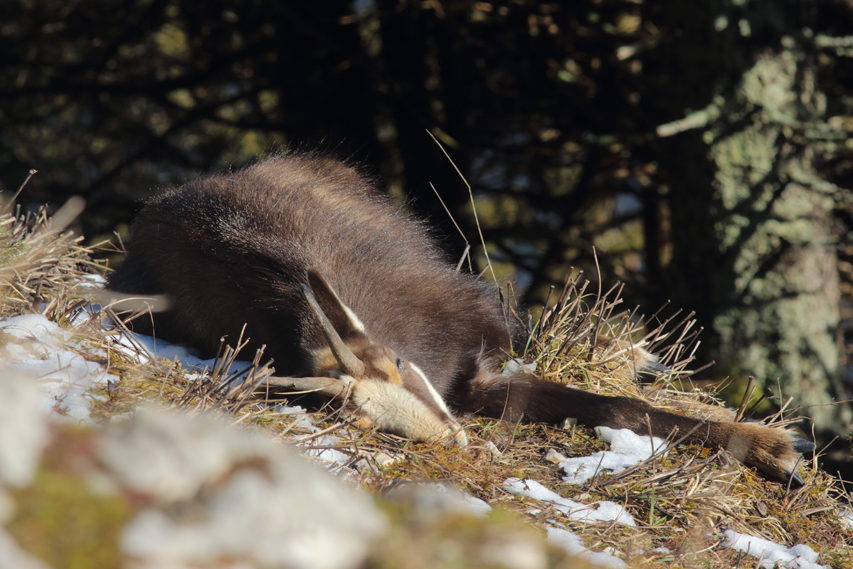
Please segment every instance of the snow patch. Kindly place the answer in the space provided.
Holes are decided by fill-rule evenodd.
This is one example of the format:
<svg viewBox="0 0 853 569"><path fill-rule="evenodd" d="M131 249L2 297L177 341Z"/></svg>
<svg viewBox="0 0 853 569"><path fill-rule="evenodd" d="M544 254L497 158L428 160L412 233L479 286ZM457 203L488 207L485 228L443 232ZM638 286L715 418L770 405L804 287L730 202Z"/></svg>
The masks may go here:
<svg viewBox="0 0 853 569"><path fill-rule="evenodd" d="M803 543L789 548L771 541L757 537L739 533L732 530L726 530L723 534L723 546L745 553L760 559L758 566L770 569L777 567L787 569L828 569L829 565L820 565L818 561L819 555L811 548Z"/></svg>
<svg viewBox="0 0 853 569"><path fill-rule="evenodd" d="M108 377L102 365L96 362L87 360L85 356L97 356L94 350L81 345L75 345L72 332L63 329L40 314L28 314L0 320L0 355L2 368L21 377L30 377L36 380L43 395L39 404L43 414L56 421L88 422L91 395L87 392L95 385L106 382Z"/></svg>
<svg viewBox="0 0 853 569"><path fill-rule="evenodd" d="M598 452L586 457L569 458L558 465L567 474L563 479L566 483L581 484L603 471L609 471L615 474L649 458L665 446L665 441L659 438L639 435L627 429L618 430L605 427L596 427L596 431L601 439L610 442L611 450Z"/></svg>
<svg viewBox="0 0 853 569"><path fill-rule="evenodd" d="M839 520L842 525L849 530L853 530L853 509L843 508L839 513Z"/></svg>
<svg viewBox="0 0 853 569"><path fill-rule="evenodd" d="M502 371L502 375L513 375L521 373L528 374L534 374L536 370L536 363L525 363L523 359L519 358L513 358L506 362Z"/></svg>
<svg viewBox="0 0 853 569"><path fill-rule="evenodd" d="M630 514L620 505L610 501L599 502L595 505L585 505L562 497L536 481L528 479L510 478L503 483L503 488L512 494L531 498L548 503L571 519L586 522L611 522L632 527L637 525Z"/></svg>

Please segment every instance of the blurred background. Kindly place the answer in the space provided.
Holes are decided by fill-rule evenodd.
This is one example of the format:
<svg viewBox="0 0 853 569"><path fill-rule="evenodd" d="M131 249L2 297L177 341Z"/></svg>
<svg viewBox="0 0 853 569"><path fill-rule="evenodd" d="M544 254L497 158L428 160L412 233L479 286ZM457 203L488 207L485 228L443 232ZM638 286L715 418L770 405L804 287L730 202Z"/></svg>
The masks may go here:
<svg viewBox="0 0 853 569"><path fill-rule="evenodd" d="M593 255L595 249L605 290L621 280L626 305L649 315L668 302L661 315L693 311L704 330L695 367L715 361L695 378L708 383L730 378L726 393L738 403L749 375L760 387L804 407L822 441L848 438L851 416L848 390L853 383L853 44L853 0L574 0L570 1L332 0L1 0L0 5L0 190L8 201L33 168L38 170L17 202L27 211L47 202L56 209L72 195L84 196L88 206L76 227L90 243L126 236L135 212L155 193L218 169L241 166L266 153L289 147L318 149L353 161L433 226L450 259L457 259L470 241L476 273L485 263L466 185L432 137L439 141L471 186L486 246L501 283L511 282L522 302L536 314L552 286L560 287L572 270L598 281ZM462 230L457 231L430 185L434 187Z"/></svg>

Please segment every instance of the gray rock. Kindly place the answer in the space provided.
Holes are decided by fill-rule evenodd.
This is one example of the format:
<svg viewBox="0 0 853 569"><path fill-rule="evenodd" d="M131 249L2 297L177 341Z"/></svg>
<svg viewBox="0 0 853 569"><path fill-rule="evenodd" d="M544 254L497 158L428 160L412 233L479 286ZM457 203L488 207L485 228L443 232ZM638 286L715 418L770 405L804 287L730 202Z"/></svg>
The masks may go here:
<svg viewBox="0 0 853 569"><path fill-rule="evenodd" d="M390 493L388 497L407 504L412 510L412 514L423 519L437 519L447 516L464 515L478 517L486 517L492 510L491 506L484 501L454 487L438 483L428 483L424 484L408 484L402 485Z"/></svg>
<svg viewBox="0 0 853 569"><path fill-rule="evenodd" d="M290 449L261 436L225 426L224 422L208 416L192 418L148 409L121 423L110 425L101 444L99 458L121 486L150 497L155 504L139 512L124 528L121 546L135 568L196 567L240 560L251 566L278 568L346 569L361 566L372 543L384 530L385 520L368 497L347 486Z"/></svg>
<svg viewBox="0 0 853 569"><path fill-rule="evenodd" d="M35 381L20 372L0 368L0 483L15 487L23 487L29 485L32 480L42 453L49 440L49 432L46 420L40 409L41 395Z"/></svg>
<svg viewBox="0 0 853 569"><path fill-rule="evenodd" d="M31 556L19 547L17 543L4 529L0 528L0 567L12 569L50 569L48 565L41 561Z"/></svg>

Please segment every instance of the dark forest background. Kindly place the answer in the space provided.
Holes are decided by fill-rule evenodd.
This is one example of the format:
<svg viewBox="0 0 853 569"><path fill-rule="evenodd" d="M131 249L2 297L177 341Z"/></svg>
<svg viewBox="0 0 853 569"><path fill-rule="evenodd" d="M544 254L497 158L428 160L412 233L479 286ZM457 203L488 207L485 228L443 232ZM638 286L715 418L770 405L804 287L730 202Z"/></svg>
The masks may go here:
<svg viewBox="0 0 853 569"><path fill-rule="evenodd" d="M436 227L450 257L458 258L465 245L429 184L433 184L473 247L474 271L482 269L483 257L465 185L429 132L441 143L472 186L486 244L500 280L511 281L527 306L540 306L552 285L560 286L573 266L597 280L592 253L596 249L605 286L624 281L626 304L640 304L648 315L664 304L695 312L704 332L697 363L717 362L699 375L707 380L754 378L763 387L803 405L819 434L847 437L851 416L845 388L850 388L853 243L853 0L599 0L547 1L329 0L3 0L0 4L0 189L8 200L32 169L39 169L18 201L24 208L57 207L74 194L88 202L78 228L91 243L126 231L142 201L162 189L285 147L318 148L356 162Z"/></svg>

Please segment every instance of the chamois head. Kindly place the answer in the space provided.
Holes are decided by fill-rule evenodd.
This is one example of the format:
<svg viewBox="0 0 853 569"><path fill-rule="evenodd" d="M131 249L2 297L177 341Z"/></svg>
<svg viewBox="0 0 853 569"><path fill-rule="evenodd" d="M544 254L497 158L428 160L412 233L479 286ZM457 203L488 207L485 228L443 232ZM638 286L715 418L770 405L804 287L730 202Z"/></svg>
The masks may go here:
<svg viewBox="0 0 853 569"><path fill-rule="evenodd" d="M312 351L316 376L337 378L347 385L350 394L345 408L358 418L357 423L363 428L374 427L416 440L446 440L460 446L467 445L467 437L428 378L416 365L401 358L389 347L372 342L367 336L363 325L354 312L342 303L332 288L316 269L308 269L309 286L300 285L304 296L327 341L327 346Z"/></svg>

